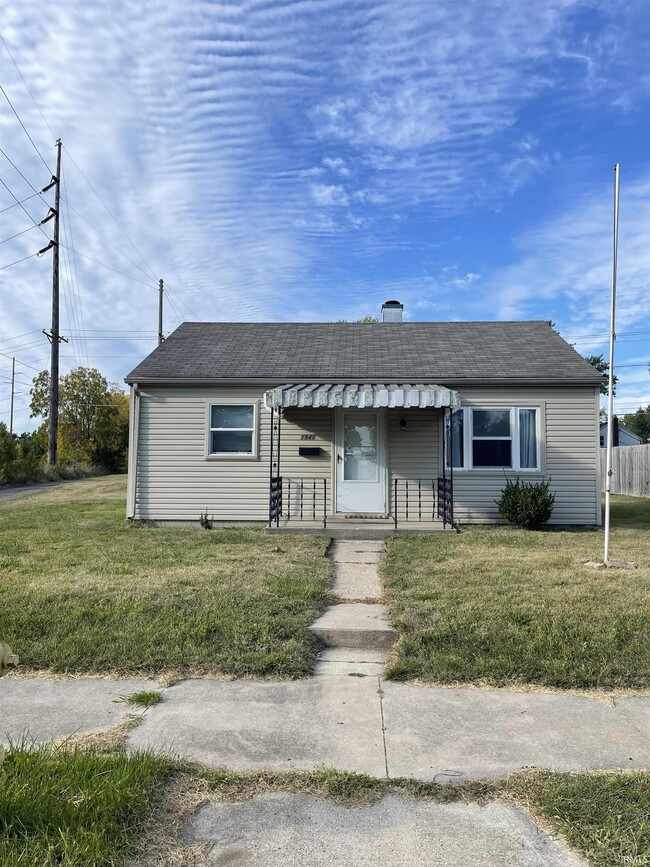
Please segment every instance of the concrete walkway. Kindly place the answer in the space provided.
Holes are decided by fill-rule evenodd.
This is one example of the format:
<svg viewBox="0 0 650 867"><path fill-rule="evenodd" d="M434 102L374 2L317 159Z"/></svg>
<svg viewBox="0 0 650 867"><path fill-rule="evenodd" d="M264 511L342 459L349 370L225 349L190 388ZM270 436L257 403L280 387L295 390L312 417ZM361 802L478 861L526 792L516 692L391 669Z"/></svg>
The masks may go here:
<svg viewBox="0 0 650 867"><path fill-rule="evenodd" d="M584 862L563 843L540 830L522 810L503 803L492 802L484 806L462 803L440 804L388 795L372 805L345 806L307 795L265 794L234 803L214 802L202 806L183 829L184 846L206 846L207 852L198 865L247 865L321 867L476 867L501 865L511 867L580 867Z"/></svg>
<svg viewBox="0 0 650 867"><path fill-rule="evenodd" d="M379 677L332 673L307 680L295 682L186 680L164 690L162 701L148 710L128 738L129 748L167 749L212 768L279 771L315 769L320 766L384 776L444 781L499 777L529 766L557 770L650 769L650 696L617 698L612 706L586 696L469 688L449 689L386 682ZM132 710L121 700L132 692L156 687L149 681L115 681L85 678L72 680L22 679L11 676L0 679L0 739L18 741L25 733L40 741L107 729L122 722Z"/></svg>
<svg viewBox="0 0 650 867"><path fill-rule="evenodd" d="M385 541L334 540L329 551L333 572L331 595L340 601L330 607L310 628L327 648L320 658L315 670L316 677L336 673L382 674L388 651L398 637L388 622L386 609L380 601L382 594L379 566L385 553Z"/></svg>

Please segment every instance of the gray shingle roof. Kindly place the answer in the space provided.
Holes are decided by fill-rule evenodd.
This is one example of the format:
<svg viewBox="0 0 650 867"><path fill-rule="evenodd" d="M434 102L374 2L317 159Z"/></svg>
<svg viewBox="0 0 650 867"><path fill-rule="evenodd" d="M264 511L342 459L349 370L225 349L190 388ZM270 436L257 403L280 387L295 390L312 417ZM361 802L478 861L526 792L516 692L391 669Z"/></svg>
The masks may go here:
<svg viewBox="0 0 650 867"><path fill-rule="evenodd" d="M328 323L184 323L126 377L127 382L250 379L274 382L343 381L376 382L436 382L442 385L479 381L493 382L507 380L599 383L602 377L544 321L517 321L510 322Z"/></svg>

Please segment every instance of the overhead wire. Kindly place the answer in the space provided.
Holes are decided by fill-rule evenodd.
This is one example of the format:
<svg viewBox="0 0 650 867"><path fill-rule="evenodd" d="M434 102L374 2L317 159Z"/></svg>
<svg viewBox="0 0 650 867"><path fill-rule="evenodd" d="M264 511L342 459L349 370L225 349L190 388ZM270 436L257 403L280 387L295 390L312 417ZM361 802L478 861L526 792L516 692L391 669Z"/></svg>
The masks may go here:
<svg viewBox="0 0 650 867"><path fill-rule="evenodd" d="M38 251L29 255L2 266L0 266L0 271L8 268L18 264L36 256L38 256Z"/></svg>
<svg viewBox="0 0 650 867"><path fill-rule="evenodd" d="M21 200L16 199L16 200L13 204L6 207L0 210L0 214L12 209L19 205L21 205L25 202L39 195L39 193L35 193Z"/></svg>
<svg viewBox="0 0 650 867"><path fill-rule="evenodd" d="M14 239L38 227L35 225L33 225L11 236L0 241L0 245Z"/></svg>
<svg viewBox="0 0 650 867"><path fill-rule="evenodd" d="M30 141L36 152L40 157L43 163L52 177L53 173L39 149L32 138L10 99L3 86L0 83L0 90L8 103L19 122L27 137Z"/></svg>
<svg viewBox="0 0 650 867"><path fill-rule="evenodd" d="M66 231L69 237L72 253L71 280L77 311L77 327L84 329L85 325L84 320L82 298L77 266L76 252L72 227L67 201L62 209L62 222L65 226L67 216L67 226ZM86 366L88 366L87 346L84 339L81 348L86 358ZM65 182L64 173L62 169L61 176L61 185L65 191Z"/></svg>
<svg viewBox="0 0 650 867"><path fill-rule="evenodd" d="M86 182L94 194L111 217L134 250L146 266L153 277L154 281L158 279L155 272L143 255L122 226L98 192L95 189L89 180L74 159L68 148L64 146L64 149L75 167L79 173Z"/></svg>
<svg viewBox="0 0 650 867"><path fill-rule="evenodd" d="M42 191L39 192L24 174L20 170L4 150L0 146L0 152L7 160L32 190L35 194L39 196L45 202L47 201L43 198Z"/></svg>
<svg viewBox="0 0 650 867"><path fill-rule="evenodd" d="M44 236L50 241L50 239L47 234L43 229L41 224L34 219L21 202L2 178L0 178L0 182L7 190L24 212L30 219L34 225L38 227Z"/></svg>

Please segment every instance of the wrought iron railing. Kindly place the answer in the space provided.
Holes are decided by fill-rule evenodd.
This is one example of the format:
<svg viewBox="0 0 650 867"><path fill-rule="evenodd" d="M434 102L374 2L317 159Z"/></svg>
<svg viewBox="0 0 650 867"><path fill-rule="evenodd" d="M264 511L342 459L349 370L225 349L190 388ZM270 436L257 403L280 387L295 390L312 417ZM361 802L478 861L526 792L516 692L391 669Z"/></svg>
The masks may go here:
<svg viewBox="0 0 650 867"><path fill-rule="evenodd" d="M269 514L269 527L274 523L279 527L280 517L287 521L309 521L315 523L322 523L323 527L327 527L327 479L304 477L279 477L275 476L271 478L270 489Z"/></svg>
<svg viewBox="0 0 650 867"><path fill-rule="evenodd" d="M322 522L323 527L327 527L327 478L292 477L285 480L285 487L286 495L284 503L283 516L288 521L295 520L317 522Z"/></svg>
<svg viewBox="0 0 650 867"><path fill-rule="evenodd" d="M448 524L453 526L454 521L453 502L453 478L449 477L438 478L438 517L443 519L443 527Z"/></svg>
<svg viewBox="0 0 650 867"><path fill-rule="evenodd" d="M453 525L453 482L451 478L434 478L393 479L393 495L392 512L394 527L397 528L400 521L411 522L435 522L437 518L443 520L443 526Z"/></svg>
<svg viewBox="0 0 650 867"><path fill-rule="evenodd" d="M436 502L437 478L413 479L401 479L395 478L393 482L394 486L393 495L393 520L396 529L401 518L407 522L431 522L436 520Z"/></svg>
<svg viewBox="0 0 650 867"><path fill-rule="evenodd" d="M269 528L275 520L277 526L279 523L279 519L282 514L283 502L283 480L281 476L272 476L270 480L269 507Z"/></svg>

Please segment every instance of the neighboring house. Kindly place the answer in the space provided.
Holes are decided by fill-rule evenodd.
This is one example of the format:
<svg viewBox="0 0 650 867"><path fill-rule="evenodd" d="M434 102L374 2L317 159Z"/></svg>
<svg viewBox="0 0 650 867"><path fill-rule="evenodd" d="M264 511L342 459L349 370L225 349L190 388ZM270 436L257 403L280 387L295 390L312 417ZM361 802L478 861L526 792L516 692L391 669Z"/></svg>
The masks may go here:
<svg viewBox="0 0 650 867"><path fill-rule="evenodd" d="M642 438L618 423L618 419L614 417L613 446L630 446L642 444ZM605 448L607 443L607 422L600 423L600 444L601 448Z"/></svg>
<svg viewBox="0 0 650 867"><path fill-rule="evenodd" d="M402 322L402 304L386 302L381 323L184 323L125 378L131 387L131 434L129 454L128 518L159 522L197 522L204 512L216 523L270 521L276 526L314 526L345 521L346 516L434 529L442 522L493 522L499 519L496 502L508 476L537 481L550 476L556 497L553 524L600 524L599 433L599 392L602 376L544 321L492 322Z"/></svg>

